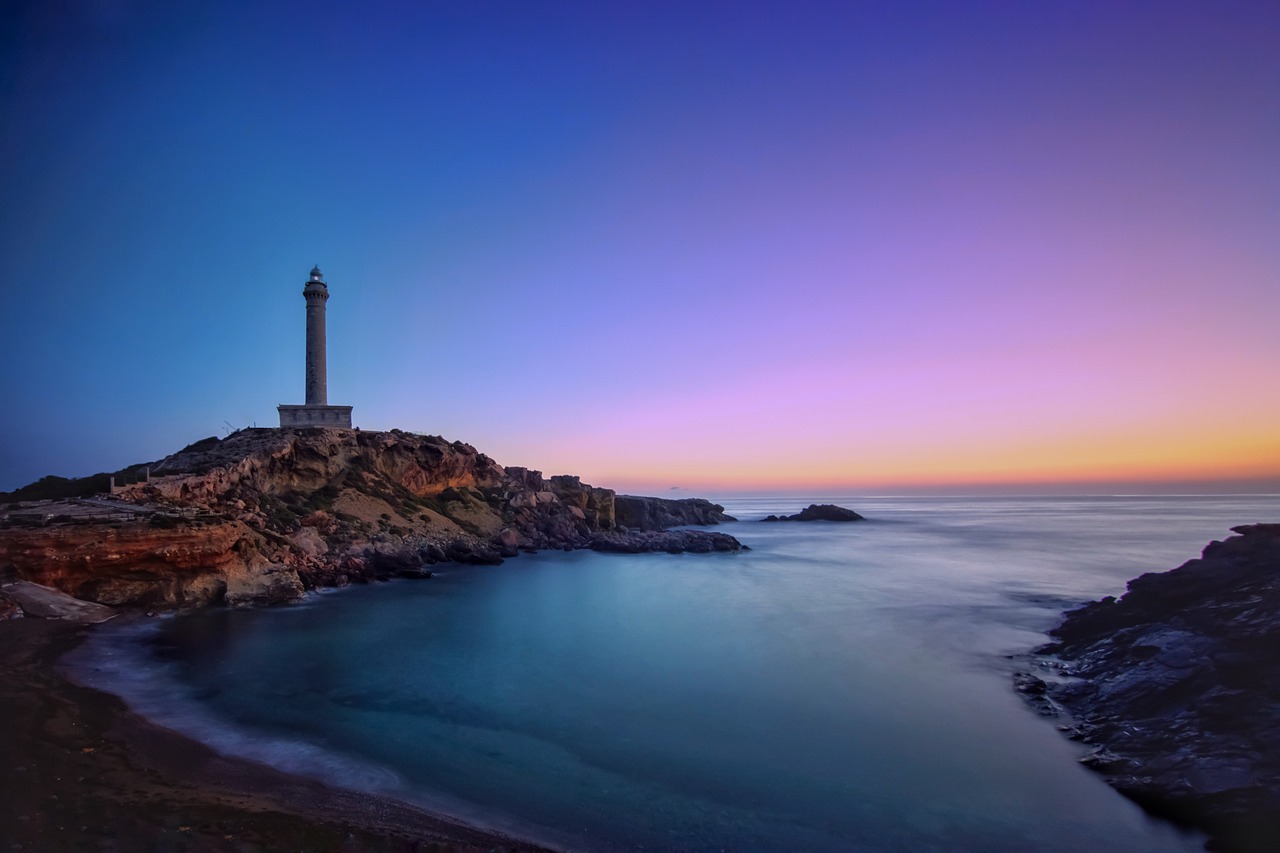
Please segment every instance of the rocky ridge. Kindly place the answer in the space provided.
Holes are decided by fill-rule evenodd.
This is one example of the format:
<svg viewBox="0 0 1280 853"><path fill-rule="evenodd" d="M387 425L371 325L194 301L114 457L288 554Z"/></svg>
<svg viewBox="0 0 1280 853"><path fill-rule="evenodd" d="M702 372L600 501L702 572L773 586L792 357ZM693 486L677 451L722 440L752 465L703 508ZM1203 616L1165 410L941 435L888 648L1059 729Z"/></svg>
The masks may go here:
<svg viewBox="0 0 1280 853"><path fill-rule="evenodd" d="M668 499L617 494L614 501L616 522L619 529L656 530L685 525L707 526L738 520L724 513L724 507L701 498Z"/></svg>
<svg viewBox="0 0 1280 853"><path fill-rule="evenodd" d="M1218 849L1271 851L1280 832L1280 524L1257 524L1233 528L1237 536L1208 544L1201 557L1168 572L1146 574L1130 582L1123 598L1108 597L1068 612L1061 625L1049 632L1055 641L1037 650L1037 669L1017 675L1014 685L1040 713L1063 718L1062 731L1092 748L1082 760L1118 790L1156 814L1210 832Z"/></svg>
<svg viewBox="0 0 1280 853"><path fill-rule="evenodd" d="M245 429L223 439L205 438L151 466L151 479L119 488L114 495L53 501L12 501L0 513L0 563L14 578L46 585L91 602L152 608L268 604L295 599L309 589L396 576L429 577L429 565L449 561L493 565L524 550L592 548L603 551L711 552L737 550L743 546L727 534L663 528L679 525L715 523L722 508L706 502L622 497L624 524L619 525L615 493L568 476L545 477L536 470L501 466L469 444L396 431Z"/></svg>

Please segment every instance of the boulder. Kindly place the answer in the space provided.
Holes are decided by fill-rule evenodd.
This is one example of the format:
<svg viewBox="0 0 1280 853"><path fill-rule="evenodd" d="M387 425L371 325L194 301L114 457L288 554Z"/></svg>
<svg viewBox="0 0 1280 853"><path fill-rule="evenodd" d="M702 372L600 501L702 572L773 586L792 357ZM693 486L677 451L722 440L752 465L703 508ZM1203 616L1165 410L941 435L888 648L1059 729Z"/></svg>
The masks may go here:
<svg viewBox="0 0 1280 853"><path fill-rule="evenodd" d="M302 553L311 557L320 557L328 552L329 546L315 526L304 526L288 537L290 542Z"/></svg>

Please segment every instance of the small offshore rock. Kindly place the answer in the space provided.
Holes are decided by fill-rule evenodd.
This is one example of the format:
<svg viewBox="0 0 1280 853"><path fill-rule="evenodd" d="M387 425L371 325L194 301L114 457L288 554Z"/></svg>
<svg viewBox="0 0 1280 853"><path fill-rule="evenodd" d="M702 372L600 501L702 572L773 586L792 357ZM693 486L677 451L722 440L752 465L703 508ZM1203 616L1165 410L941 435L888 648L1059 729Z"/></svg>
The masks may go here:
<svg viewBox="0 0 1280 853"><path fill-rule="evenodd" d="M796 514L785 516L769 515L761 521L839 521L843 522L865 520L863 516L853 510L829 504L812 504Z"/></svg>

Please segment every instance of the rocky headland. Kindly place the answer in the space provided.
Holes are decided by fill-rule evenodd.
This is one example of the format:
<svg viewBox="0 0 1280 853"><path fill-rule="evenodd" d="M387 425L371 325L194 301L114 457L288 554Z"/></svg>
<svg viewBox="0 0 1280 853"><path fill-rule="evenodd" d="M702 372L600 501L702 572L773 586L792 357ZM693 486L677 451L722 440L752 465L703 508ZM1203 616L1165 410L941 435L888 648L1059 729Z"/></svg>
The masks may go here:
<svg viewBox="0 0 1280 853"><path fill-rule="evenodd" d="M1248 851L1274 850L1280 834L1280 524L1258 524L1233 528L1238 535L1208 544L1201 557L1168 572L1146 574L1130 582L1123 598L1108 597L1068 612L1061 625L1049 632L1055 641L1037 650L1036 671L1018 674L1014 684L1042 714L1061 718L1061 730L1092 748L1082 761L1121 792L1159 816L1208 831L1217 849Z"/></svg>
<svg viewBox="0 0 1280 853"><path fill-rule="evenodd" d="M617 495L614 500L616 525L621 529L650 530L660 530L672 527L688 525L708 526L738 520L724 513L724 507L701 498L668 499L622 495Z"/></svg>
<svg viewBox="0 0 1280 853"><path fill-rule="evenodd" d="M812 504L795 514L783 516L770 515L760 520L769 522L780 521L857 521L866 520L858 513L849 509L829 504Z"/></svg>
<svg viewBox="0 0 1280 853"><path fill-rule="evenodd" d="M167 609L221 604L254 605L292 601L310 589L392 577L426 577L437 562L496 564L523 551L588 548L612 553L738 551L742 544L727 534L667 527L713 524L730 519L721 507L699 499L674 500L616 495L612 490L588 485L573 476L544 477L538 470L502 466L465 443L397 431L316 430L248 429L195 443L150 466L150 477L102 494L33 501L20 499L41 483L12 494L0 513L0 568L8 578L46 585L87 601L116 606ZM0 612L14 613L14 605L0 594ZM76 481L59 481L53 485L73 493Z"/></svg>

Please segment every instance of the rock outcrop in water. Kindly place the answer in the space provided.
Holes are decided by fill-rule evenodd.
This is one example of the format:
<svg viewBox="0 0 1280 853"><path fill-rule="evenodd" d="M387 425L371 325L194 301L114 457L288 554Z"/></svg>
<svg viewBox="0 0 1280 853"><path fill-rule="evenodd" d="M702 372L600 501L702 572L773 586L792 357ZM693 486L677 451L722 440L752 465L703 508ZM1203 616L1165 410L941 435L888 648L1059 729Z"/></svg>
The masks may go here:
<svg viewBox="0 0 1280 853"><path fill-rule="evenodd" d="M769 515L761 521L813 521L817 520L832 521L856 521L865 520L863 516L854 511L834 505L826 504L822 505L812 504L798 513L786 516Z"/></svg>
<svg viewBox="0 0 1280 853"><path fill-rule="evenodd" d="M395 431L246 429L225 438L202 440L152 466L150 480L123 487L109 497L11 503L0 512L0 568L8 567L14 577L54 587L82 599L113 605L160 607L267 604L296 599L307 589L396 576L428 577L426 566L447 561L493 565L524 550L591 548L604 551L726 551L742 547L732 536L701 531L657 532L671 525L729 520L709 502L616 497L612 490L593 487L572 476L543 477L539 471L501 466L468 444ZM626 531L619 530L617 502L622 503ZM688 505L684 513L661 509L668 504Z"/></svg>
<svg viewBox="0 0 1280 853"><path fill-rule="evenodd" d="M1049 632L1056 641L1036 651L1042 657L1038 672L1019 674L1015 684L1035 708L1048 715L1070 715L1064 730L1093 749L1082 761L1105 777L1111 785L1156 814L1209 831L1221 849L1271 851L1280 835L1280 523L1233 527L1238 536L1208 544L1201 557L1166 573L1144 575L1128 583L1128 592L1119 600L1109 597L1069 612L1061 625Z"/></svg>

